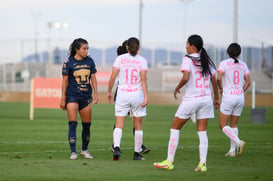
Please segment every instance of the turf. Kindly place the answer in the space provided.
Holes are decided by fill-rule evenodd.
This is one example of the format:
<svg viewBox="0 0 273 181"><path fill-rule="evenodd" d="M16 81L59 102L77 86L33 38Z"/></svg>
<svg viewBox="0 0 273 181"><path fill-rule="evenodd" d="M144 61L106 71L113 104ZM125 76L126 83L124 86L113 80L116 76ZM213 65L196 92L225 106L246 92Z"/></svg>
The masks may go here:
<svg viewBox="0 0 273 181"><path fill-rule="evenodd" d="M239 123L239 133L241 138L247 142L246 147L242 156L237 158L227 158L223 155L228 151L229 145L229 141L220 130L218 127L218 111L216 111L216 118L209 121L208 133L209 141L209 150L207 164L209 170L205 173L197 173L193 171L197 165L199 160L198 151L198 139L196 131L196 125L190 121L183 128L180 135L180 142L175 159L175 170L171 171L159 170L153 166L153 162L166 159L167 146L169 137L169 130L173 116L176 110L177 106L162 106L148 105L148 115L144 122L144 144L151 149L150 153L144 155L146 159L145 161L133 161L133 147L132 124L128 117L123 133L121 148L123 152L121 156L121 161L112 161L112 154L110 150L112 142L112 131L114 120L114 116L113 105L101 104L93 105L93 118L91 132L91 141L89 149L94 158L93 160L87 160L81 157L77 160L69 160L69 149L67 141L67 131L68 127L67 122L66 112L61 110L45 109L35 109L35 120L29 121L29 104L25 103L10 103L0 102L0 180L11 181L18 180L22 181L43 180L63 180L67 181L74 180L109 180L113 181L128 180L132 181L137 180L165 180L188 180L192 181L199 180L221 181L236 180L272 180L273 176L273 111L272 107L266 107L266 122L263 124L253 124L251 120L251 109L247 107L244 110ZM78 124L77 135L77 148L80 149L81 145L80 130L81 132L81 124Z"/></svg>

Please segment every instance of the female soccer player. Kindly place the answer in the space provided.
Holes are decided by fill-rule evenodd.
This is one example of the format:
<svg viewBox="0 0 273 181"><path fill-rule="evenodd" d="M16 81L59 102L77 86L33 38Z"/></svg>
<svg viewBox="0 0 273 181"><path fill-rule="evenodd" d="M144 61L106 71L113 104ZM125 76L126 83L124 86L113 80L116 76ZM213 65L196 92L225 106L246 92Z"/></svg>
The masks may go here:
<svg viewBox="0 0 273 181"><path fill-rule="evenodd" d="M180 93L180 88L185 87L185 94L179 107L174 117L170 131L170 136L168 146L168 150L167 159L161 162L153 163L158 168L163 168L167 170L174 170L174 159L176 151L178 146L179 140L180 130L193 114L196 114L197 124L197 131L199 139L199 149L200 161L195 171L199 171L203 172L207 171L206 162L208 149L207 126L209 118L213 118L214 116L213 103L217 109L219 107L218 92L217 85L215 77L216 69L214 64L208 55L204 47L202 38L198 35L191 35L187 41L186 50L188 54L183 59L181 67L181 71L184 75L177 86L174 91L174 96L177 100L177 94ZM212 83L214 94L214 103L212 100L211 94L211 90L209 86L210 82Z"/></svg>
<svg viewBox="0 0 273 181"><path fill-rule="evenodd" d="M146 108L148 96L147 93L147 60L143 57L137 54L139 49L139 40L133 37L128 40L128 51L130 52L117 57L113 65L112 73L109 81L107 97L110 104L113 98L113 97L111 92L116 78L118 75L118 89L115 104L115 118L116 116L115 128L113 132L113 139L114 147L113 160L120 160L120 146L122 134L122 130L124 125L125 119L130 110L134 118L135 138L134 137L135 143L134 153L133 160L144 160L144 157L140 154L143 136L142 125L142 120L145 115L146 117Z"/></svg>
<svg viewBox="0 0 273 181"><path fill-rule="evenodd" d="M89 47L87 41L81 38L74 40L70 47L70 54L68 59L64 62L62 70L63 79L62 82L62 95L61 99L60 108L67 111L69 127L68 135L68 139L71 151L70 159L73 160L77 159L76 142L77 113L78 111L81 117L82 125L82 149L80 153L83 156L88 159L93 159L93 158L88 151L88 146L90 138L91 114L92 116L91 105L92 101L95 105L98 101L97 94L97 86L96 73L97 71L93 59L87 55Z"/></svg>
<svg viewBox="0 0 273 181"><path fill-rule="evenodd" d="M238 129L237 124L242 111L244 106L244 94L250 85L249 71L247 65L242 61L238 59L241 52L241 48L239 44L233 43L228 46L227 52L230 58L222 61L219 66L217 80L220 92L222 95L222 100L220 108L219 123L220 128L224 133L231 140L230 145L230 150L224 155L232 157L239 156L242 154L245 144L246 143L238 138ZM228 124L230 118L230 127Z"/></svg>
<svg viewBox="0 0 273 181"><path fill-rule="evenodd" d="M122 45L117 48L117 56L128 53L127 46L128 41L126 39L122 44ZM141 145L141 149L140 153L145 154L143 153L147 153L151 150L148 148L143 144ZM127 113L130 114L133 124L134 125L135 118L134 117L131 113ZM116 101L116 97L118 88L117 87L115 93L114 97L114 101ZM112 144L111 149L113 153L114 151L114 144ZM135 137L135 128L133 128L133 134ZM114 129L115 127L115 123L113 128Z"/></svg>

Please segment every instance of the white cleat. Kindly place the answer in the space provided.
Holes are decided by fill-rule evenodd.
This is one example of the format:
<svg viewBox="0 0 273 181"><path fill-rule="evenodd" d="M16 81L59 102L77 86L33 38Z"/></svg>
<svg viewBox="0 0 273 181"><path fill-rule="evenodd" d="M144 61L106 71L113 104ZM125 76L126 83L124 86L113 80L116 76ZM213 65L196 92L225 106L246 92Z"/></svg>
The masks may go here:
<svg viewBox="0 0 273 181"><path fill-rule="evenodd" d="M93 158L89 152L87 151L89 150L84 150L86 151L82 151L79 153L87 159L93 159Z"/></svg>
<svg viewBox="0 0 273 181"><path fill-rule="evenodd" d="M243 150L246 144L245 142L241 140L239 145L237 145L236 149L236 153L238 154L236 154L238 158L243 152Z"/></svg>
<svg viewBox="0 0 273 181"><path fill-rule="evenodd" d="M77 153L73 152L72 151L70 158L70 160L76 160L77 158Z"/></svg>
<svg viewBox="0 0 273 181"><path fill-rule="evenodd" d="M236 157L236 155L235 151L233 152L228 152L224 155L227 157Z"/></svg>

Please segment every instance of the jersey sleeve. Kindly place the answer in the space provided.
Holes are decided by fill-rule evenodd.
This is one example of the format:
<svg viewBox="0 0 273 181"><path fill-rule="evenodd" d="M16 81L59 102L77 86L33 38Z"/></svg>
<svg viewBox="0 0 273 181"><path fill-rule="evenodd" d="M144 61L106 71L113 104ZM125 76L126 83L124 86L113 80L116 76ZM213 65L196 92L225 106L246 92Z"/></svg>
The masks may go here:
<svg viewBox="0 0 273 181"><path fill-rule="evenodd" d="M182 61L181 68L181 72L188 71L186 72L190 72L190 68L191 62L192 60L186 57L184 57Z"/></svg>
<svg viewBox="0 0 273 181"><path fill-rule="evenodd" d="M245 65L245 74L243 75L249 75L250 73L248 68L246 64Z"/></svg>
<svg viewBox="0 0 273 181"><path fill-rule="evenodd" d="M119 70L120 68L120 61L119 57L117 57L114 62L113 64L113 68L115 68Z"/></svg>
<svg viewBox="0 0 273 181"><path fill-rule="evenodd" d="M217 72L215 68L211 66L210 65L211 76L215 76L215 75Z"/></svg>
<svg viewBox="0 0 273 181"><path fill-rule="evenodd" d="M223 73L224 71L224 67L225 69L224 64L222 61L219 66L217 71L218 71Z"/></svg>
<svg viewBox="0 0 273 181"><path fill-rule="evenodd" d="M95 74L97 72L95 63L93 59L91 57L91 69L90 67L91 74Z"/></svg>
<svg viewBox="0 0 273 181"><path fill-rule="evenodd" d="M63 62L62 71L63 76L64 75L68 75L69 73L69 59L65 60L64 64Z"/></svg>
<svg viewBox="0 0 273 181"><path fill-rule="evenodd" d="M141 70L139 71L148 71L148 67L147 60L145 59L143 59L143 61L141 65Z"/></svg>

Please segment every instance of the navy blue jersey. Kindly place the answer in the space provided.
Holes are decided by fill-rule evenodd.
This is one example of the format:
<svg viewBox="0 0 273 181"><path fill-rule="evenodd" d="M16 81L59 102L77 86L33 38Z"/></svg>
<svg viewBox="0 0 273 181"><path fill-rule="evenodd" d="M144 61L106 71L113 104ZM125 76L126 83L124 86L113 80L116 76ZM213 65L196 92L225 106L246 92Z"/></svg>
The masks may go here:
<svg viewBox="0 0 273 181"><path fill-rule="evenodd" d="M70 57L64 62L62 70L62 74L64 75L68 75L68 85L66 93L66 96L69 97L87 98L91 97L92 93L92 88L90 84L91 74L93 74L97 72L94 61L91 57L87 56L82 60L75 60L75 58L74 57Z"/></svg>

